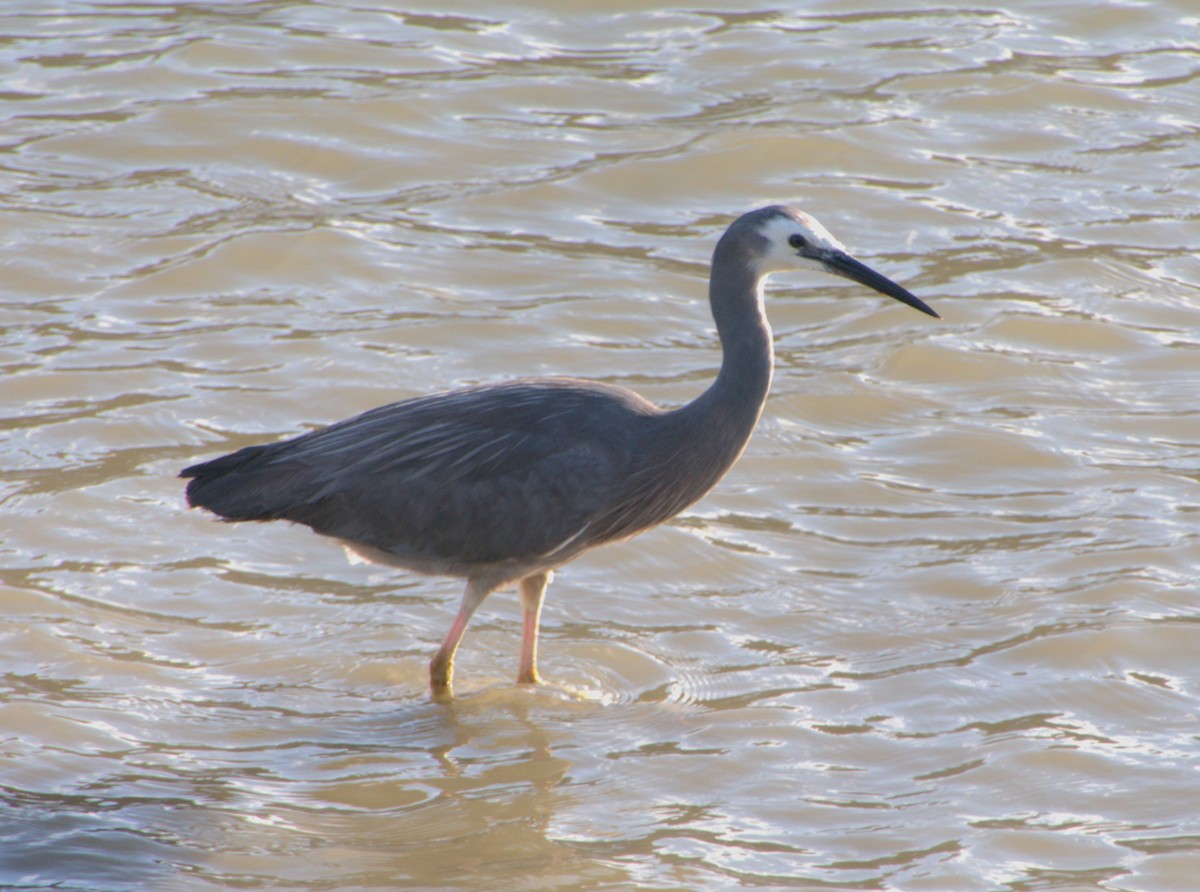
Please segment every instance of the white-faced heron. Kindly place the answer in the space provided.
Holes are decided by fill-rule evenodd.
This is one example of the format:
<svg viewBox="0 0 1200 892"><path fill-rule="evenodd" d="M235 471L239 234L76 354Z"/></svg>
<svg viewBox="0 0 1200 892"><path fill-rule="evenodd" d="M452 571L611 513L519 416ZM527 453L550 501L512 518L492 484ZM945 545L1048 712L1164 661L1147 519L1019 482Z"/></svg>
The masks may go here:
<svg viewBox="0 0 1200 892"><path fill-rule="evenodd" d="M817 269L854 280L932 316L939 315L910 292L856 260L812 217L788 206L768 206L736 218L718 242L712 258L709 298L724 356L716 379L700 397L678 409L662 410L635 393L613 385L559 377L533 378L457 390L398 402L282 442L252 446L184 470L188 502L231 521L283 519L307 525L370 560L422 573L466 578L462 605L429 669L434 695L448 695L455 652L474 611L493 590L518 582L524 621L517 682L537 683L536 656L540 609L553 570L595 546L630 537L664 522L701 498L719 481L743 451L765 404L773 368L772 336L763 308L763 284L768 274L794 269Z"/></svg>

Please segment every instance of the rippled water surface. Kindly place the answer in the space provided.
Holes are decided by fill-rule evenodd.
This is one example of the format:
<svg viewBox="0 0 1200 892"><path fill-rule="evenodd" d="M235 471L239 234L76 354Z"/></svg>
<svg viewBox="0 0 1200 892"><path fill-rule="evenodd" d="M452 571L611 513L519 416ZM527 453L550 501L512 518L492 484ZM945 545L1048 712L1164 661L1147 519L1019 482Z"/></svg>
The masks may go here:
<svg viewBox="0 0 1200 892"><path fill-rule="evenodd" d="M783 4L277 2L8 4L0 14L0 298L3 687L0 696L0 886L27 889L461 889L1190 890L1200 885L1200 18L1191 2L902 5L880 2ZM565 373L628 385L665 406L689 401L710 381L718 358L704 291L711 245L735 214L767 201L793 201L816 215L863 259L909 287L943 313L937 322L845 281L779 275L768 298L779 365L764 418L744 458L710 496L662 529L583 557L560 573L543 614L542 689L514 686L521 613L511 592L490 598L467 633L453 704L430 702L425 666L458 606L459 583L356 564L300 526L227 526L183 506L181 466L419 393L522 374Z"/></svg>

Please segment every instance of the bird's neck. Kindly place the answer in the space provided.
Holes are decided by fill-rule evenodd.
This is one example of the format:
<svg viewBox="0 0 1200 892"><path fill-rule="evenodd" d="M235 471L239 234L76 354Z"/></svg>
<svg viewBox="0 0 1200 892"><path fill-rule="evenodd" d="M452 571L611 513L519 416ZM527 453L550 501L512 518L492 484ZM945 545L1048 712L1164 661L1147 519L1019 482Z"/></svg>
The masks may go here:
<svg viewBox="0 0 1200 892"><path fill-rule="evenodd" d="M722 348L722 363L716 379L700 397L679 411L688 417L682 428L699 442L703 442L718 478L741 454L761 414L771 382L773 363L772 335L763 310L761 278L750 272L744 264L714 262L715 273L710 285L710 301Z"/></svg>
<svg viewBox="0 0 1200 892"><path fill-rule="evenodd" d="M722 366L715 381L701 396L681 408L653 417L651 433L641 445L638 469L630 478L630 499L648 506L641 514L640 529L664 521L697 500L716 484L742 453L759 418L770 384L773 361L771 333L763 313L759 278L747 272L715 275L710 287L710 299L723 350ZM744 268L742 263L721 262L717 257L713 269ZM624 536L632 532L624 525L616 529Z"/></svg>
<svg viewBox="0 0 1200 892"><path fill-rule="evenodd" d="M722 409L722 415L735 417L747 440L763 408L771 382L774 360L772 335L763 307L763 278L755 274L744 263L724 264L715 261L713 278L710 283L710 303L722 348L722 362L718 376L702 399ZM725 417L725 424L731 424L734 418Z"/></svg>

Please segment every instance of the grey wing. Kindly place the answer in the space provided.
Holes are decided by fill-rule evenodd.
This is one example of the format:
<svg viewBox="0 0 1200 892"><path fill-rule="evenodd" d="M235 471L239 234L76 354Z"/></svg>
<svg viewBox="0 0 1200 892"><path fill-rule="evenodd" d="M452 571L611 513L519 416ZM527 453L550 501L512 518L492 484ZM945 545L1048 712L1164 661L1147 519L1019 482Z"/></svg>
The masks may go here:
<svg viewBox="0 0 1200 892"><path fill-rule="evenodd" d="M189 500L231 519L288 519L308 525L318 532L404 557L466 565L537 558L582 534L629 469L633 428L647 407L616 389L528 383L455 392L394 404L282 443L247 449L186 470Z"/></svg>

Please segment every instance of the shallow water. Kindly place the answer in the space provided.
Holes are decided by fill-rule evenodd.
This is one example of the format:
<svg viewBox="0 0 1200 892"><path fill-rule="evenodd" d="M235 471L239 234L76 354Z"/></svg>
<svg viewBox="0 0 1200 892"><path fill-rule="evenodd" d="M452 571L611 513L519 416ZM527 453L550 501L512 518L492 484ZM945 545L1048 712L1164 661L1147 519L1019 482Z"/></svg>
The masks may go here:
<svg viewBox="0 0 1200 892"><path fill-rule="evenodd" d="M3 674L0 716L0 886L30 889L622 889L1189 890L1200 875L1200 335L1197 15L1188 2L1094 5L1049 0L967 8L812 2L800 11L639 3L514 4L60 3L1 14L0 211L5 239L0 313ZM301 527L225 526L183 506L180 467L413 394L520 374L567 373L628 385L666 406L688 401L706 385L718 361L703 289L712 242L737 212L781 199L813 211L863 259L909 287L943 313L939 323L848 283L779 275L769 296L779 366L763 421L742 461L707 499L660 530L589 555L560 572L543 612L542 689L512 685L521 623L515 597L497 593L477 615L460 656L454 703L429 702L425 665L457 609L458 584L357 564Z"/></svg>

